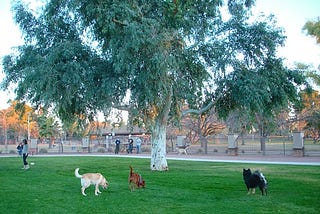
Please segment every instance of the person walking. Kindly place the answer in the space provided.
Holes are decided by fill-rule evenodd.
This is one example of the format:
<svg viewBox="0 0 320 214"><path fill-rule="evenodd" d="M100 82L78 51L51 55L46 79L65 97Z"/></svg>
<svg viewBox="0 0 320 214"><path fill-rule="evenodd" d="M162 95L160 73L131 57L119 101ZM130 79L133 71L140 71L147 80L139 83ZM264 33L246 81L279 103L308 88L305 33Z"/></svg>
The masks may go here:
<svg viewBox="0 0 320 214"><path fill-rule="evenodd" d="M26 139L24 139L23 142L23 147L22 151L23 161L24 167L21 169L29 169L29 166L27 160L28 155L29 151L29 147L28 143Z"/></svg>
<svg viewBox="0 0 320 214"><path fill-rule="evenodd" d="M136 151L138 155L141 151L141 144L142 142L140 138L138 137L136 140Z"/></svg>
<svg viewBox="0 0 320 214"><path fill-rule="evenodd" d="M128 141L128 145L127 152L128 154L132 154L133 146L133 140L130 138Z"/></svg>

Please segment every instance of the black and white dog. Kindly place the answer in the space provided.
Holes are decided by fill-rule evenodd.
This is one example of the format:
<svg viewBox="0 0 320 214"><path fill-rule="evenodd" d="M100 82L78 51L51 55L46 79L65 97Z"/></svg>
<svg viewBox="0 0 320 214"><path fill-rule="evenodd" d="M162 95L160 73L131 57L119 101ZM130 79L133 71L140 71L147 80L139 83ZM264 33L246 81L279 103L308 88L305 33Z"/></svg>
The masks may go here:
<svg viewBox="0 0 320 214"><path fill-rule="evenodd" d="M252 194L256 193L255 192L255 188L258 187L259 187L260 191L261 191L262 195L267 195L267 181L264 175L259 171L258 170L253 173L252 173L250 169L243 169L243 178L247 188L248 192L248 194L250 194L250 190L252 190Z"/></svg>

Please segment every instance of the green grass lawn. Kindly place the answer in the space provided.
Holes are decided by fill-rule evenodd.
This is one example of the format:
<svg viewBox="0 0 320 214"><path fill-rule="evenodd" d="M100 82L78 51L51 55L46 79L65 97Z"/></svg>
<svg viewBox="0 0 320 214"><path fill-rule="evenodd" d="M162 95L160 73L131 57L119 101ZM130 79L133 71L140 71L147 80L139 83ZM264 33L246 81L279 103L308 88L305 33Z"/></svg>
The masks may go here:
<svg viewBox="0 0 320 214"><path fill-rule="evenodd" d="M170 170L166 172L156 172L149 169L150 159L104 157L34 157L30 156L28 160L36 164L28 170L21 170L22 162L21 158L12 157L8 158L0 158L0 178L1 192L0 196L1 206L0 213L108 213L184 213L309 213L319 213L320 207L320 166L312 166L273 165L255 164L223 163L168 160ZM242 168L260 169L268 179L269 185L268 196L261 196L259 189L255 195L247 195L246 189L242 179ZM74 176L74 170L79 166L81 174L88 172L101 172L107 179L110 185L107 190L102 190L102 194L95 197L93 185L86 190L87 196L82 195L80 189L80 180ZM142 174L146 182L146 188L130 192L128 182L129 165L133 166L134 170Z"/></svg>

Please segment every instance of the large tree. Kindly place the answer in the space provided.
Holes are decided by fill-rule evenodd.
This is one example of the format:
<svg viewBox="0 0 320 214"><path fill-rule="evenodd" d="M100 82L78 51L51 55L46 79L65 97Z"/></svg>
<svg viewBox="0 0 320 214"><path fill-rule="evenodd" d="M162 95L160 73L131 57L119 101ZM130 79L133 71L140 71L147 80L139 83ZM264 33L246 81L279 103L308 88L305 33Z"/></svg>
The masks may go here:
<svg viewBox="0 0 320 214"><path fill-rule="evenodd" d="M291 73L282 66L281 59L277 59L275 55L277 47L283 44L284 38L281 30L273 27L273 19L260 19L249 23L251 8L255 0L231 0L222 8L223 0L190 1L168 0L125 0L121 1L101 0L50 0L39 13L35 14L18 0L14 6L15 18L24 35L25 45L19 47L19 55L5 57L3 63L6 76L4 87L17 82L17 100L27 100L34 104L54 108L62 120L77 118L92 118L97 111L102 111L107 114L111 107L129 110L131 117L143 122L152 134L151 169L160 171L169 169L166 159L166 126L169 119L178 118L185 113L202 113L210 109L218 101L218 109L233 109L236 104L246 104L245 100L248 95L251 99L255 99L256 91L272 90L282 84L282 79L287 85L288 90L280 90L281 94L272 93L274 100L281 99L278 103L283 104L288 96L279 96L283 93L294 94L293 83L295 79L291 77ZM232 103L232 95L237 96L238 87L220 87L232 84L234 77L240 81L235 81L242 88L241 95L244 100L240 103ZM277 79L265 89L261 88L264 78ZM247 86L241 80L251 82L254 77L261 81ZM269 68L274 73L260 77L258 72L267 73ZM267 95L256 97L259 100L271 100ZM193 110L182 112L182 107L187 105ZM217 95L213 96L214 89L219 86ZM261 101L256 107L265 107Z"/></svg>

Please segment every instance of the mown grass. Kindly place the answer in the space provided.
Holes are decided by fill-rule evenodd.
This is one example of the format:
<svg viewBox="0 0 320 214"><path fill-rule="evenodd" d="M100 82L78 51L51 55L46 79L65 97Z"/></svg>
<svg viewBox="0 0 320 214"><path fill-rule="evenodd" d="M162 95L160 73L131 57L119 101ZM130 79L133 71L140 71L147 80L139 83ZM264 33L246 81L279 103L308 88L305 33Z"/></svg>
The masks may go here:
<svg viewBox="0 0 320 214"><path fill-rule="evenodd" d="M21 170L21 158L0 158L0 178L1 192L0 196L1 206L0 213L134 213L248 213L319 213L320 167L314 166L272 165L231 163L197 162L190 161L168 160L170 170L166 172L156 172L149 169L150 159L144 159L108 157L29 157L29 162L36 163L28 170ZM261 196L259 191L254 195L247 195L242 178L242 168L250 168L255 169L262 169L269 182L268 196ZM86 189L87 197L81 195L80 188L80 180L73 175L76 167L80 167L80 174L87 172L100 172L106 177L110 184L109 189L103 190L101 195L95 196L93 187ZM146 188L130 192L127 181L129 170L131 164L137 172L141 173L146 181Z"/></svg>

